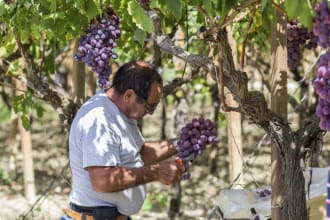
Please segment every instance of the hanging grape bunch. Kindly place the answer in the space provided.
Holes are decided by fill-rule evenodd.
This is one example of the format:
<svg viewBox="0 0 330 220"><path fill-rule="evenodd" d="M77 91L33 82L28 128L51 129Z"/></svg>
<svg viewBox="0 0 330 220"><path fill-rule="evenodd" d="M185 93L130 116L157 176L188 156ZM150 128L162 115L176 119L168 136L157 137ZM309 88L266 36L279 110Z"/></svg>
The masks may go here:
<svg viewBox="0 0 330 220"><path fill-rule="evenodd" d="M149 0L139 0L140 5L145 9L149 9L151 1Z"/></svg>
<svg viewBox="0 0 330 220"><path fill-rule="evenodd" d="M298 25L297 21L291 21L287 23L287 59L288 67L291 71L295 70L298 66L300 62L302 57L301 54L301 49L300 45L304 43L305 43L305 39L307 35L307 30L299 25Z"/></svg>
<svg viewBox="0 0 330 220"><path fill-rule="evenodd" d="M119 27L120 19L114 12L110 5L104 12L103 14L92 21L88 31L85 35L81 36L79 43L78 51L75 55L75 59L81 62L85 62L94 72L98 74L98 83L100 88L105 88L109 87L109 77L111 73L110 59L117 59L117 54L113 51L116 46L116 41L120 36L120 31Z"/></svg>
<svg viewBox="0 0 330 220"><path fill-rule="evenodd" d="M5 4L9 5L10 4L14 2L13 0L4 0Z"/></svg>
<svg viewBox="0 0 330 220"><path fill-rule="evenodd" d="M270 198L272 193L271 194L271 189L267 189L267 188L265 189L257 190L256 193L258 199L268 199Z"/></svg>
<svg viewBox="0 0 330 220"><path fill-rule="evenodd" d="M317 37L312 33L314 32L308 32L308 30L295 20L293 20L287 23L287 61L288 67L291 71L295 71L298 67L302 58L302 52L304 48L309 49L311 49L316 48L317 44Z"/></svg>
<svg viewBox="0 0 330 220"><path fill-rule="evenodd" d="M315 8L316 15L313 22L313 29L314 35L318 37L318 45L323 48L326 48L330 46L329 35L330 37L330 12L327 1L323 1L323 2L318 3Z"/></svg>
<svg viewBox="0 0 330 220"><path fill-rule="evenodd" d="M316 114L320 120L319 127L323 130L330 131L330 52L326 52L326 53L322 55L318 61L317 66L317 72L316 77L313 83L315 90L319 97L318 102L316 109ZM329 48L330 44L329 40L330 34L330 13L327 1L319 2L315 7L316 17L314 18L313 25L313 31L318 40L317 43L319 47L325 48Z"/></svg>
<svg viewBox="0 0 330 220"><path fill-rule="evenodd" d="M207 145L217 143L219 140L217 136L217 131L213 123L208 119L200 118L198 119L194 119L189 123L184 126L181 130L179 139L177 143L178 147L178 156L184 163L186 171L183 175L182 179L188 179L192 176L188 171L190 164L194 161L197 156L202 154Z"/></svg>
<svg viewBox="0 0 330 220"><path fill-rule="evenodd" d="M316 108L316 115L320 118L320 122L319 127L324 130L330 131L330 52L327 52L321 56L317 66L317 74L316 78L313 82L313 87L314 85L315 90L319 97L318 102L318 104Z"/></svg>

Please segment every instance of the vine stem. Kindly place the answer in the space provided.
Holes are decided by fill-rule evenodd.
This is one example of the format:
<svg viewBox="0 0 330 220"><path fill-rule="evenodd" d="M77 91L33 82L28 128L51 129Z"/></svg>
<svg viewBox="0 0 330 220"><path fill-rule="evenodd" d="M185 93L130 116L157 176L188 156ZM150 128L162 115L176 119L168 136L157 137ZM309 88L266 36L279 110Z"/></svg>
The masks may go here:
<svg viewBox="0 0 330 220"><path fill-rule="evenodd" d="M250 29L252 25L256 12L256 9L258 8L254 8L252 14L254 15L252 15L248 24L247 31L244 38L243 42L242 51L240 66L240 69L243 70L245 61L244 59L245 57L245 51L248 37Z"/></svg>
<svg viewBox="0 0 330 220"><path fill-rule="evenodd" d="M274 6L276 10L277 10L281 13L285 15L287 15L287 12L279 5L272 0L271 1L272 5Z"/></svg>
<svg viewBox="0 0 330 220"><path fill-rule="evenodd" d="M42 76L42 69L44 65L45 58L46 44L46 35L44 31L41 31L41 36L42 36L41 40L42 48L41 59L39 67L39 80L41 80Z"/></svg>
<svg viewBox="0 0 330 220"><path fill-rule="evenodd" d="M228 107L225 101L224 91L224 87L223 70L223 61L219 55L218 59L219 65L218 63L219 67L219 72L218 81L220 85L219 92L220 99L222 104L222 107L225 112L229 112Z"/></svg>
<svg viewBox="0 0 330 220"><path fill-rule="evenodd" d="M23 89L16 88L10 84L2 82L0 82L0 85L2 85L8 88L12 89L16 91L23 92L23 93L27 92L27 90L23 90ZM33 95L36 97L38 96Z"/></svg>
<svg viewBox="0 0 330 220"><path fill-rule="evenodd" d="M251 5L258 3L260 3L260 0L249 0L249 1L242 5L243 6L238 6L234 9L233 13L227 16L226 17L221 25L220 29L225 27L234 20L234 19L237 15L239 13L244 9L250 6Z"/></svg>

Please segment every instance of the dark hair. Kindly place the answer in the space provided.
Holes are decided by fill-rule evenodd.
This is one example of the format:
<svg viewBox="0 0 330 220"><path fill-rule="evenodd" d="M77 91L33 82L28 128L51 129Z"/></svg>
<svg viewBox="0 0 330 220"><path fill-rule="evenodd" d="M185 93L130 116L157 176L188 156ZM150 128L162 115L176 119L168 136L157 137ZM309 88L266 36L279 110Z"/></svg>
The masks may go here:
<svg viewBox="0 0 330 220"><path fill-rule="evenodd" d="M133 89L139 98L146 100L148 99L151 86L152 82L156 81L162 84L162 78L158 73L155 68L154 68L149 64L143 61L132 61L125 64L119 68L115 74L112 82L112 86L119 94L123 94L127 89Z"/></svg>

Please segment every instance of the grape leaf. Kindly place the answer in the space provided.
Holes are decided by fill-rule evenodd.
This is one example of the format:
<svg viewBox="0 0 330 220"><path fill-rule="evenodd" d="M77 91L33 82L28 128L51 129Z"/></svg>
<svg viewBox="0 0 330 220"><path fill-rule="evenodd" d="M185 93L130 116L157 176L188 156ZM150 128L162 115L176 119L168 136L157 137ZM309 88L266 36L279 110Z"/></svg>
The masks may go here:
<svg viewBox="0 0 330 220"><path fill-rule="evenodd" d="M7 11L4 4L0 4L0 16L3 16Z"/></svg>
<svg viewBox="0 0 330 220"><path fill-rule="evenodd" d="M182 9L182 5L181 0L169 0L165 1L166 3L166 5L170 13L174 15L175 17L180 18L181 16Z"/></svg>
<svg viewBox="0 0 330 220"><path fill-rule="evenodd" d="M173 17L179 18L181 17L182 9L182 4L181 0L159 0L158 2L161 10L162 10L166 13L170 14L170 16L175 16Z"/></svg>
<svg viewBox="0 0 330 220"><path fill-rule="evenodd" d="M89 19L91 19L97 16L99 13L98 9L95 3L93 2L95 1L88 0L86 3L86 9L85 7L86 14Z"/></svg>
<svg viewBox="0 0 330 220"><path fill-rule="evenodd" d="M143 46L144 45L144 41L146 36L146 33L142 30L138 28L137 28L135 32L134 33L134 39L139 42L139 44Z"/></svg>
<svg viewBox="0 0 330 220"><path fill-rule="evenodd" d="M39 27L40 29L40 26L33 24L32 26L31 24L31 29L30 34L34 39L39 40L40 40L41 36L40 31Z"/></svg>
<svg viewBox="0 0 330 220"><path fill-rule="evenodd" d="M0 98L0 123L6 122L10 120L10 111L6 104L4 104L2 98Z"/></svg>
<svg viewBox="0 0 330 220"><path fill-rule="evenodd" d="M24 95L20 95L15 97L14 96L13 104L13 108L15 113L22 112L23 112L23 107Z"/></svg>
<svg viewBox="0 0 330 220"><path fill-rule="evenodd" d="M267 5L268 1L268 0L262 0L261 6L260 10L261 10L262 13Z"/></svg>
<svg viewBox="0 0 330 220"><path fill-rule="evenodd" d="M285 1L284 4L286 10L289 18L290 19L298 18L299 20L305 27L310 28L312 24L313 16L313 9L309 7L312 5L310 4L309 0L304 1L296 0L291 0L289 1Z"/></svg>
<svg viewBox="0 0 330 220"><path fill-rule="evenodd" d="M207 10L208 15L212 15L213 10L212 3L210 0L203 0L203 4L202 2L204 9L205 7L206 12Z"/></svg>
<svg viewBox="0 0 330 220"><path fill-rule="evenodd" d="M56 6L57 1L55 0L51 0L50 6L50 10L53 12L56 12L56 10L57 4Z"/></svg>
<svg viewBox="0 0 330 220"><path fill-rule="evenodd" d="M263 23L262 15L258 10L255 14L252 25L249 31L251 33L257 31L257 29L261 27Z"/></svg>
<svg viewBox="0 0 330 220"><path fill-rule="evenodd" d="M83 29L88 27L89 23L89 22L88 18L79 12L78 10L74 9L69 12L71 13L67 13L65 16L65 18L68 22L68 24L67 24L70 28L70 29L76 33L82 34L83 33Z"/></svg>
<svg viewBox="0 0 330 220"><path fill-rule="evenodd" d="M21 118L22 124L25 129L25 130L29 131L31 128L31 126L29 118L28 119L27 115L21 115Z"/></svg>
<svg viewBox="0 0 330 220"><path fill-rule="evenodd" d="M152 33L154 30L153 24L151 18L147 15L143 9L138 3L134 1L130 1L128 4L128 12L132 17L134 23L141 29L149 33Z"/></svg>
<svg viewBox="0 0 330 220"><path fill-rule="evenodd" d="M44 19L43 17L40 25L42 29L53 29L55 25L55 23L54 19L53 19L50 17L44 17Z"/></svg>

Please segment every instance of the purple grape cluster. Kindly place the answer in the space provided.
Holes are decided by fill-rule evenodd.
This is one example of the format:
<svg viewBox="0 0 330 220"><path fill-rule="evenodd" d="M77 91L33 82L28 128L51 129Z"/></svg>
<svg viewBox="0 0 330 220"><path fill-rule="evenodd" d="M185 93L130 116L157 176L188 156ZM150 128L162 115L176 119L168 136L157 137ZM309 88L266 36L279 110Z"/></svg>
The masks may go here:
<svg viewBox="0 0 330 220"><path fill-rule="evenodd" d="M150 5L151 1L149 0L139 0L139 3L143 9L148 11L149 9L150 11Z"/></svg>
<svg viewBox="0 0 330 220"><path fill-rule="evenodd" d="M120 19L114 12L110 5L105 11L102 16L95 19L90 26L87 34L81 36L79 43L78 51L74 56L77 61L84 62L90 67L91 67L94 72L98 74L98 81L99 87L104 88L109 87L109 77L111 73L110 60L111 58L116 59L118 55L113 51L116 46L116 41L120 36L120 31L119 27Z"/></svg>
<svg viewBox="0 0 330 220"><path fill-rule="evenodd" d="M4 0L5 4L7 4L7 5L12 3L14 1L12 0Z"/></svg>
<svg viewBox="0 0 330 220"><path fill-rule="evenodd" d="M217 136L217 131L215 125L208 119L201 118L197 119L195 117L191 122L186 124L181 130L179 139L177 143L179 148L178 157L182 159L184 163L186 170L188 170L190 166L190 163L192 163L198 155L202 154L207 145L211 144L218 143L219 140ZM188 171L184 173L182 179L188 179L192 176Z"/></svg>
<svg viewBox="0 0 330 220"><path fill-rule="evenodd" d="M313 82L313 87L314 85L315 90L319 97L318 99L318 103L316 109L316 114L320 119L319 127L324 130L330 131L330 52L326 52L328 53L322 54L320 58L317 65L317 74L316 78Z"/></svg>
<svg viewBox="0 0 330 220"><path fill-rule="evenodd" d="M310 49L315 48L316 48L317 44L316 43L317 39L313 32L308 32L308 30L295 20L293 20L287 23L287 63L288 67L291 71L295 71L298 67L302 58L302 52L304 48Z"/></svg>
<svg viewBox="0 0 330 220"><path fill-rule="evenodd" d="M271 196L271 189L261 189L263 190L258 191L260 190L256 191L256 192L259 198L264 198L270 196Z"/></svg>
<svg viewBox="0 0 330 220"><path fill-rule="evenodd" d="M141 0L139 1L141 5L150 5L150 0Z"/></svg>
<svg viewBox="0 0 330 220"><path fill-rule="evenodd" d="M330 37L330 13L327 0L319 3L315 6L315 8L316 15L313 22L313 31L315 35L318 39L318 45L321 47L326 48L330 46L329 35Z"/></svg>

